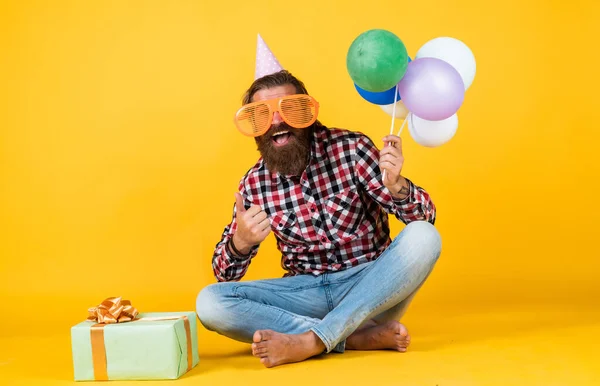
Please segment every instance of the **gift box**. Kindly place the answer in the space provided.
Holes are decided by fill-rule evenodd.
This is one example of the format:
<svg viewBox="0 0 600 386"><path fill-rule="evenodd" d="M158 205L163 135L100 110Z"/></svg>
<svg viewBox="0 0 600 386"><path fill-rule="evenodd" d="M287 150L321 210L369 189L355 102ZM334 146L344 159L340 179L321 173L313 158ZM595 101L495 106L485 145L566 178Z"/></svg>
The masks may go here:
<svg viewBox="0 0 600 386"><path fill-rule="evenodd" d="M71 331L74 377L75 381L118 380L146 380L177 379L197 365L199 361L196 322L196 314L192 312L166 312L138 313L129 302L118 298L109 298L96 307L89 309L90 316L87 320L72 327Z"/></svg>

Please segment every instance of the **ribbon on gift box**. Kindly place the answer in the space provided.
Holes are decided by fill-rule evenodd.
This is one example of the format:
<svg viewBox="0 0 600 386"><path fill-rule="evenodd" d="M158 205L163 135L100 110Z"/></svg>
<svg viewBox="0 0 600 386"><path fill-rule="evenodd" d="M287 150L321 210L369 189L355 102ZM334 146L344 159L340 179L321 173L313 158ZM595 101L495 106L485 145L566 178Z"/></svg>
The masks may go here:
<svg viewBox="0 0 600 386"><path fill-rule="evenodd" d="M187 371L191 371L193 364L193 359L191 333L190 323L187 316L143 317L137 319L138 311L129 300L124 300L119 297L111 297L106 299L97 306L88 309L88 320L98 322L91 327L90 334L91 340L94 375L95 380L99 381L108 380L106 352L104 341L104 327L108 324L132 322L155 321L162 321L183 319L187 341Z"/></svg>

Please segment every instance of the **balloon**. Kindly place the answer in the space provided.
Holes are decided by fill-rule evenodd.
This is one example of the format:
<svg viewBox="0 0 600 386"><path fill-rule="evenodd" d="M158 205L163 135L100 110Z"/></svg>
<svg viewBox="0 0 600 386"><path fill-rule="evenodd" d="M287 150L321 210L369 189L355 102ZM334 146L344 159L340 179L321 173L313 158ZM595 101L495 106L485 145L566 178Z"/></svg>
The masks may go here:
<svg viewBox="0 0 600 386"><path fill-rule="evenodd" d="M389 90L399 82L405 74L408 63L408 57L406 48L402 41L395 35L387 30L374 29L365 32L358 36L352 43L348 51L346 60L347 70L354 83L364 90L371 92L383 92Z"/></svg>
<svg viewBox="0 0 600 386"><path fill-rule="evenodd" d="M426 147L436 147L444 144L450 140L455 134L458 127L458 118L456 114L446 119L437 121L429 121L418 117L411 113L408 118L408 127L411 137L419 144Z"/></svg>
<svg viewBox="0 0 600 386"><path fill-rule="evenodd" d="M396 118L403 119L408 115L409 111L401 100L396 103L396 107L395 116ZM394 105L392 102L392 104L380 106L382 110L386 113L391 116L393 116L393 109Z"/></svg>
<svg viewBox="0 0 600 386"><path fill-rule="evenodd" d="M456 113L462 104L465 92L464 84L460 75L454 67L440 59L434 58L418 58L408 64L406 73L398 85L400 94L406 107L414 114L424 119L433 121L446 119Z"/></svg>
<svg viewBox="0 0 600 386"><path fill-rule="evenodd" d="M460 74L465 86L465 90L469 88L474 79L476 71L476 62L473 54L469 47L464 43L457 39L449 37L439 37L429 41L420 48L417 53L415 58L422 58L429 57L441 59L454 67Z"/></svg>
<svg viewBox="0 0 600 386"><path fill-rule="evenodd" d="M370 92L362 89L358 85L354 84L355 87L359 94L367 101L374 104L381 105L393 105L395 100L396 101L402 100L399 92L398 92L395 98L395 92L397 85L395 85L387 91L381 92ZM411 62L411 58L408 56L408 62Z"/></svg>
<svg viewBox="0 0 600 386"><path fill-rule="evenodd" d="M374 104L381 105L393 104L395 99L394 99L396 92L396 86L394 86L390 89L384 92L377 93L364 90L355 84L355 88L362 97L369 102ZM397 101L401 99L399 93L397 93L396 100Z"/></svg>

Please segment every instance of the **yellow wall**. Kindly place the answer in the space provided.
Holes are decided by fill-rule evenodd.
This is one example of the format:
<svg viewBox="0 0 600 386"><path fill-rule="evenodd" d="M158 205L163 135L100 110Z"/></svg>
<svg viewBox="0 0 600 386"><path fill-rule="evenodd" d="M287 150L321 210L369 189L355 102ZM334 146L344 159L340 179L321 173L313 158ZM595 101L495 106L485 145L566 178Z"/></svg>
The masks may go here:
<svg viewBox="0 0 600 386"><path fill-rule="evenodd" d="M284 66L302 79L322 106L321 120L328 125L363 131L378 142L389 130L389 116L357 95L345 68L345 53L354 38L369 28L391 29L404 41L412 58L426 40L445 35L463 39L475 53L479 70L459 112L459 131L452 141L436 150L419 147L404 131L405 174L430 192L438 208L438 227L444 239L443 257L417 301L423 307L462 305L471 306L539 302L596 302L600 295L596 238L599 121L597 31L599 4L594 1L530 1L517 7L517 0L500 2L464 1L319 1L270 1L222 2L204 1L120 2L57 1L53 2L5 1L0 5L0 203L0 296L9 300L0 309L4 315L11 306L23 321L2 318L2 324L32 325L41 314L52 326L63 329L86 317L86 309L108 296L123 295L144 311L193 310L196 293L213 280L210 263L213 248L230 216L238 180L258 157L254 142L236 132L231 119L253 77L256 36L260 32ZM282 274L272 235L251 267L247 279L277 277ZM394 233L403 227L392 219Z"/></svg>

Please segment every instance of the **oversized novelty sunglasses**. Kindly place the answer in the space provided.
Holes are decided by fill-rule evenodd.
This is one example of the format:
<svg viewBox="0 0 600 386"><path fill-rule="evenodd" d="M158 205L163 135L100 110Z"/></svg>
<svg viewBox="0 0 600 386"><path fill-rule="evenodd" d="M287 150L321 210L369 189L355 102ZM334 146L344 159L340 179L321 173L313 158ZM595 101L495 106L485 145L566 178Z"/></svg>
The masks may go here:
<svg viewBox="0 0 600 386"><path fill-rule="evenodd" d="M274 112L278 112L283 120L290 126L294 128L306 128L313 124L317 119L319 108L318 102L311 96L304 94L296 94L278 98L255 102L245 105L237 111L234 121L239 131L245 135L253 137L259 136L268 131L272 124Z"/></svg>

